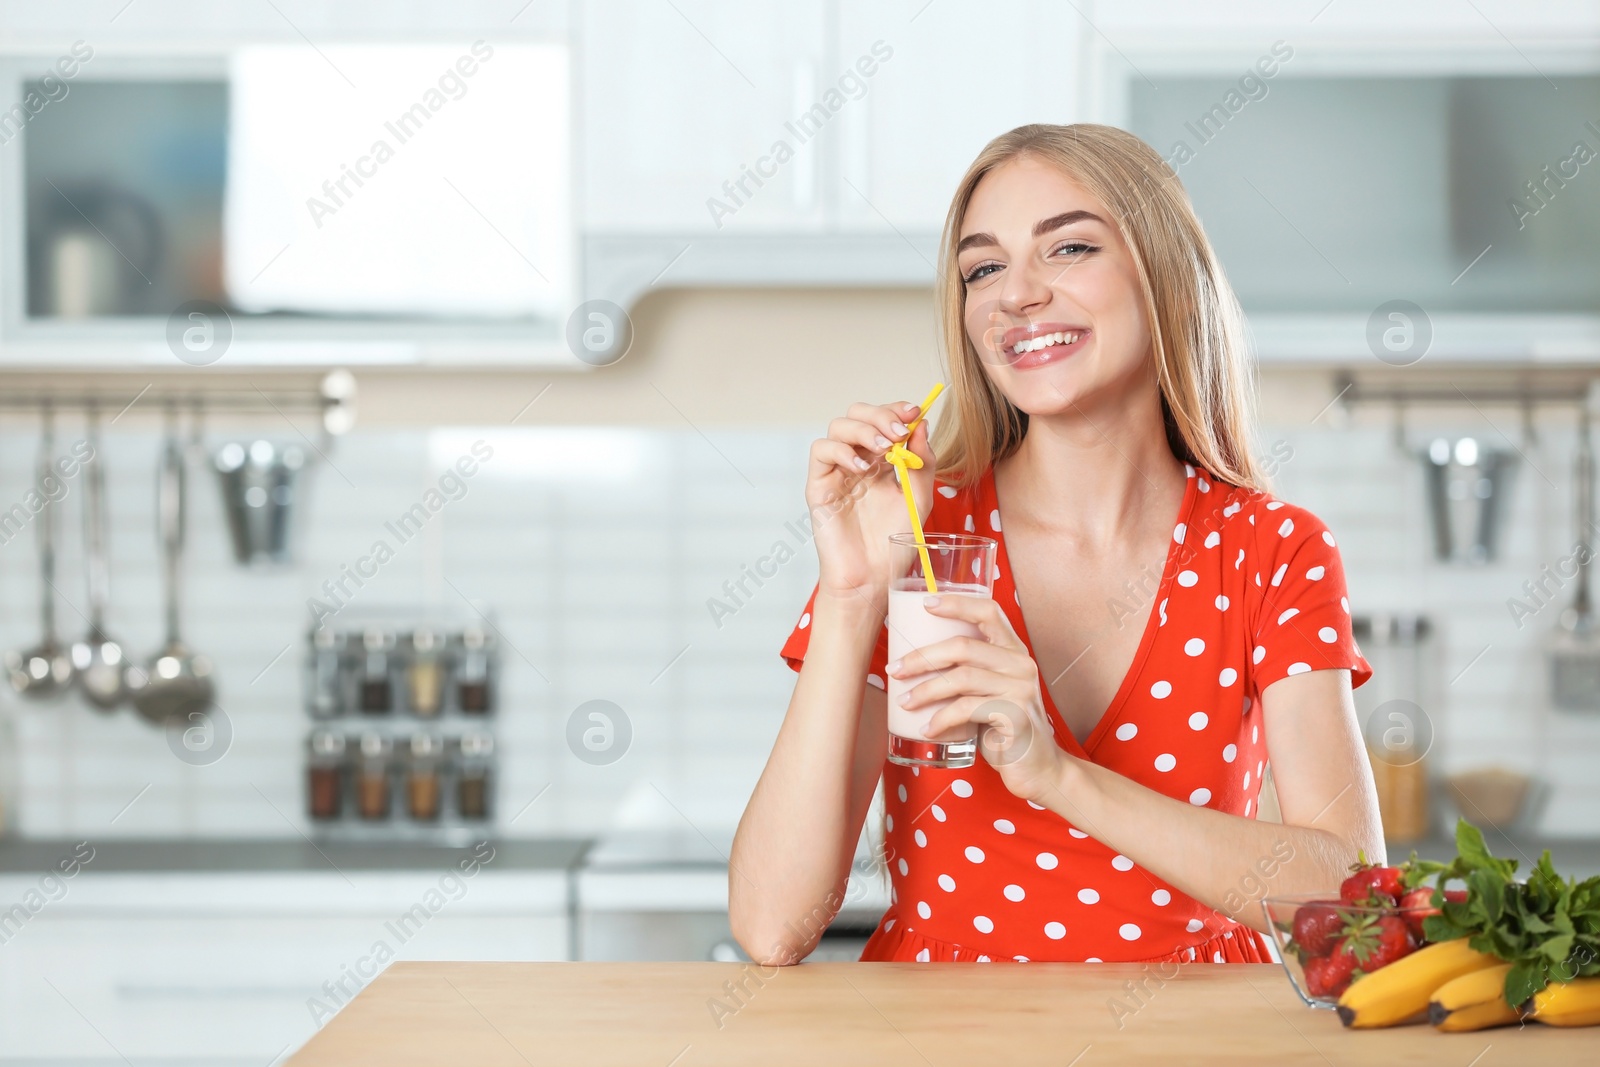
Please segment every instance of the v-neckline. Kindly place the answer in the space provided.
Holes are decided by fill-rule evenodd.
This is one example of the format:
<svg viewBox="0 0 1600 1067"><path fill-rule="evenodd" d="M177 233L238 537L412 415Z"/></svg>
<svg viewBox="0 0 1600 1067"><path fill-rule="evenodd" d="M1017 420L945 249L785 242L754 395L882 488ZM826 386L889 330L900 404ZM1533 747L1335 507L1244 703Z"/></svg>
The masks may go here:
<svg viewBox="0 0 1600 1067"><path fill-rule="evenodd" d="M1091 753L1119 718L1155 642L1160 626L1160 607L1169 597L1170 588L1176 577L1175 557L1181 545L1175 538L1170 538L1161 578L1151 603L1140 642L1115 694L1085 739L1080 742L1059 711L1041 671L1040 686L1042 700L1058 742L1072 754L1092 762ZM986 493L998 518L996 562L1010 578L1014 597L1016 631L1031 656L1037 659L1020 600L1020 591L1006 546L1004 517L1001 511L993 464L984 475ZM1186 487L1173 526L1186 525L1197 496L1199 471L1191 464L1186 464Z"/></svg>

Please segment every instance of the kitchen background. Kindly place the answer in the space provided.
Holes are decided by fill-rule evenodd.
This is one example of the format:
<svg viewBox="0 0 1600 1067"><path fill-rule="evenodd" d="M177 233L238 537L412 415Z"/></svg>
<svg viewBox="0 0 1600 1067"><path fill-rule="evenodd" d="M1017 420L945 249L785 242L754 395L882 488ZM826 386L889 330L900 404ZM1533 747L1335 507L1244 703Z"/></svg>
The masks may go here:
<svg viewBox="0 0 1600 1067"><path fill-rule="evenodd" d="M98 409L109 549L107 630L140 665L164 642L157 480L170 408L187 474L181 635L210 660L216 705L160 727L124 707L0 694L0 1062L269 1062L287 1054L371 977L378 942L402 958L700 958L727 954L725 849L781 719L794 678L776 655L815 579L802 493L806 445L851 400L917 399L939 375L931 292L935 243L953 182L985 139L1024 121L1109 121L1139 131L1179 168L1248 312L1260 368L1262 452L1281 496L1315 510L1336 532L1378 677L1359 694L1398 850L1438 851L1458 809L1495 826L1497 847L1599 867L1600 677L1580 673L1564 699L1554 692L1549 652L1577 590L1579 429L1600 347L1599 206L1579 143L1599 150L1600 4L1031 2L745 5L675 2L198 5L159 0L45 6L2 3L0 150L0 650L39 643L41 517L28 507L47 401L60 457L88 438L85 399ZM394 703L412 701L411 632L439 633L447 666L468 658L459 635L479 633L492 663L491 710L320 714L312 599L339 633L394 635L382 668ZM87 473L76 469L56 501L55 614L65 642L88 630ZM303 460L286 495L229 496L222 473L261 441ZM287 512L286 558L237 561L228 509ZM855 952L884 896L865 845L846 914L822 952ZM364 761L382 761L386 814L362 819ZM343 773L337 818L315 818L317 769ZM485 840L493 857L457 891L441 879ZM489 782L483 819L463 813L462 780L475 768ZM94 853L72 878L41 882L81 841ZM368 655L352 647L340 675L349 706ZM746 576L781 544L794 555L758 583ZM413 819L417 767L437 776ZM345 739L341 755L310 746L328 731ZM412 756L413 733L444 741Z"/></svg>

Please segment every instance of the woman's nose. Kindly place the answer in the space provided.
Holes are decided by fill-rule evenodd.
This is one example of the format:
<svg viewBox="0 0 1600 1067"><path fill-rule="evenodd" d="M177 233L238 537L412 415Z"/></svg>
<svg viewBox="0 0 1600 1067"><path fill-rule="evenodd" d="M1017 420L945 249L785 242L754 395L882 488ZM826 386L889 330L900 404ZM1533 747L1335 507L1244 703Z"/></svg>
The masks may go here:
<svg viewBox="0 0 1600 1067"><path fill-rule="evenodd" d="M1002 310L1013 314L1024 313L1048 303L1051 292L1050 284L1052 280L1045 265L1026 258L1014 262L1007 270L1002 289L998 297Z"/></svg>

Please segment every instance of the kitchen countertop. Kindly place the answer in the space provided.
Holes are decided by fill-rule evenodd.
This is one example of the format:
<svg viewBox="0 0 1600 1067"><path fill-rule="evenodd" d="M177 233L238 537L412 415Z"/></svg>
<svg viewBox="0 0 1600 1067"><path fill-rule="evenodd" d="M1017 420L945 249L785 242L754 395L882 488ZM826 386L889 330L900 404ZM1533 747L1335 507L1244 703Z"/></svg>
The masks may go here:
<svg viewBox="0 0 1600 1067"><path fill-rule="evenodd" d="M1437 1063L1457 1067L1478 1061L1492 1045L1494 1063L1589 1064L1599 1030L1534 1027L1445 1035L1421 1025L1362 1032L1346 1031L1332 1012L1305 1008L1277 965L1187 964L1165 982L1152 967L1136 964L941 965L832 963L765 971L741 964L561 964L396 962L389 967L288 1061L289 1067L439 1065L527 1067L528 1063L692 1067L719 1064L879 1064L918 1067L949 1064L1156 1065L1311 1063L1331 1067ZM1142 1006L1134 1008L1129 982L1142 983ZM1128 1010L1113 1014L1112 999L1120 998Z"/></svg>
<svg viewBox="0 0 1600 1067"><path fill-rule="evenodd" d="M95 858L82 869L86 873L222 873L433 870L448 867L473 849L471 845L453 847L410 843L311 842L305 839L117 839L91 842ZM570 870L580 865L591 843L588 839L490 839L495 850L494 869L526 871ZM78 841L12 838L0 840L0 875L41 873L55 869L58 862L72 855Z"/></svg>

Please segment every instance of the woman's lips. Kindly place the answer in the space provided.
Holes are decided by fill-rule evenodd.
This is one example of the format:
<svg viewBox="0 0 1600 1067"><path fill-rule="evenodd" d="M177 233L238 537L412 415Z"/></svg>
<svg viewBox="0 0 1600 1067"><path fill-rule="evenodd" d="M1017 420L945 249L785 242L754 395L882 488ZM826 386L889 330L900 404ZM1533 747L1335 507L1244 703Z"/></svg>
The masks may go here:
<svg viewBox="0 0 1600 1067"><path fill-rule="evenodd" d="M1038 367L1070 357L1086 343L1091 331L1084 327L1060 323L1039 323L1007 330L1003 340L1002 354L1013 369L1024 370Z"/></svg>

